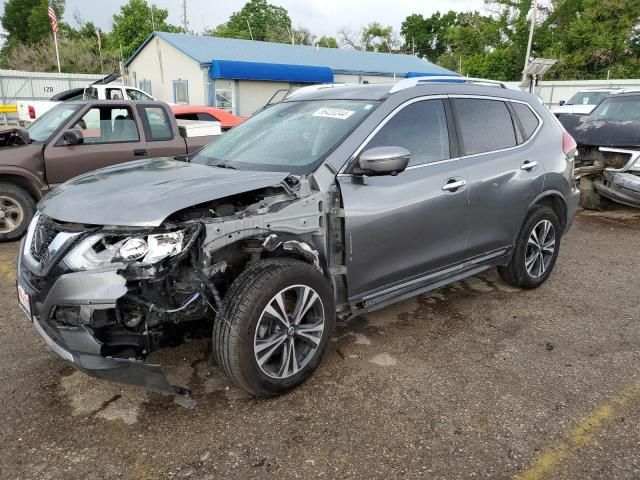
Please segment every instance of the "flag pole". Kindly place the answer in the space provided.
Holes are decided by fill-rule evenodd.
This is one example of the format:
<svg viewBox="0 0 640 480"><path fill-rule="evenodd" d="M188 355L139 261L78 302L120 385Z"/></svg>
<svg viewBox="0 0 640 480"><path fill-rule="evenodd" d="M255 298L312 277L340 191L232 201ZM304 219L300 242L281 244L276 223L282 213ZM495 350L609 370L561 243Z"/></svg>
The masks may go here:
<svg viewBox="0 0 640 480"><path fill-rule="evenodd" d="M53 32L54 38L55 48L56 52L56 56L57 62L58 72L61 73L60 59L59 52L57 36L57 32L55 31Z"/></svg>

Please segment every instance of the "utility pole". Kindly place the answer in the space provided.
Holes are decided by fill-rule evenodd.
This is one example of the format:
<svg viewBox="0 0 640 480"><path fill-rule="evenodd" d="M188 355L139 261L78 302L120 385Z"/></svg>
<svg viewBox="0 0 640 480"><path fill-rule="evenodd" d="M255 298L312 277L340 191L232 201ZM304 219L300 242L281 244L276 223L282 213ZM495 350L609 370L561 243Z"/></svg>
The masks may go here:
<svg viewBox="0 0 640 480"><path fill-rule="evenodd" d="M183 31L184 33L188 33L188 27L187 6L187 0L183 0L182 2L183 16L182 14Z"/></svg>
<svg viewBox="0 0 640 480"><path fill-rule="evenodd" d="M537 0L533 0L532 5L531 24L529 34L528 43L526 52L525 61L523 72L523 82L526 78L524 72L529 65L532 47L533 36L535 27L535 23L537 18Z"/></svg>

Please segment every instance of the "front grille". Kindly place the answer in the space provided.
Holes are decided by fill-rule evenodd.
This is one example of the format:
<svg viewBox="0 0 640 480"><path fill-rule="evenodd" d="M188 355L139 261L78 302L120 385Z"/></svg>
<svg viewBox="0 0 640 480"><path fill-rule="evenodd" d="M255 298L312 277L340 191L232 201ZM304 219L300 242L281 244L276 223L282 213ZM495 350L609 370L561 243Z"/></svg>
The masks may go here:
<svg viewBox="0 0 640 480"><path fill-rule="evenodd" d="M65 230L60 226L43 215L42 214L39 218L32 237L30 251L33 258L40 263L44 263L48 255L49 247L58 234Z"/></svg>

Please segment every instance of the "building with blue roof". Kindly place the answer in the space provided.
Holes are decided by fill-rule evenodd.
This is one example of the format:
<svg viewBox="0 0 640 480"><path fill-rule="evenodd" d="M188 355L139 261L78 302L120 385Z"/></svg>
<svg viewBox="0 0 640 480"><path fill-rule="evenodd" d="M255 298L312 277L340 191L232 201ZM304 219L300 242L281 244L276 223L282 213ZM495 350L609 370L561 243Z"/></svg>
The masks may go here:
<svg viewBox="0 0 640 480"><path fill-rule="evenodd" d="M456 75L455 73L412 55L408 55L297 45L162 32L154 32L125 64L129 81L157 98L168 102L197 104L215 106L239 115L248 115L262 107L279 91L290 91L304 85L320 83L384 83L419 75Z"/></svg>

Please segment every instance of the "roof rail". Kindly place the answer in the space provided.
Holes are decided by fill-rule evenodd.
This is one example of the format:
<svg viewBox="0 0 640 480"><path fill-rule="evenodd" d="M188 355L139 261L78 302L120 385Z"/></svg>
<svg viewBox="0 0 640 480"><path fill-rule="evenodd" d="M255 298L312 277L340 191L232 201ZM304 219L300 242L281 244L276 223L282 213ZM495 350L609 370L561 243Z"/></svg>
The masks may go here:
<svg viewBox="0 0 640 480"><path fill-rule="evenodd" d="M508 88L505 83L498 81L486 79L456 76L427 76L423 77L414 77L404 79L393 85L389 92L390 94L422 84L433 83L470 84L492 86L506 89Z"/></svg>
<svg viewBox="0 0 640 480"><path fill-rule="evenodd" d="M321 84L305 86L291 92L286 98L290 98L297 95L305 93L313 92L324 89L331 88L343 87L348 86L355 86L352 84L338 84L332 83L334 84Z"/></svg>

